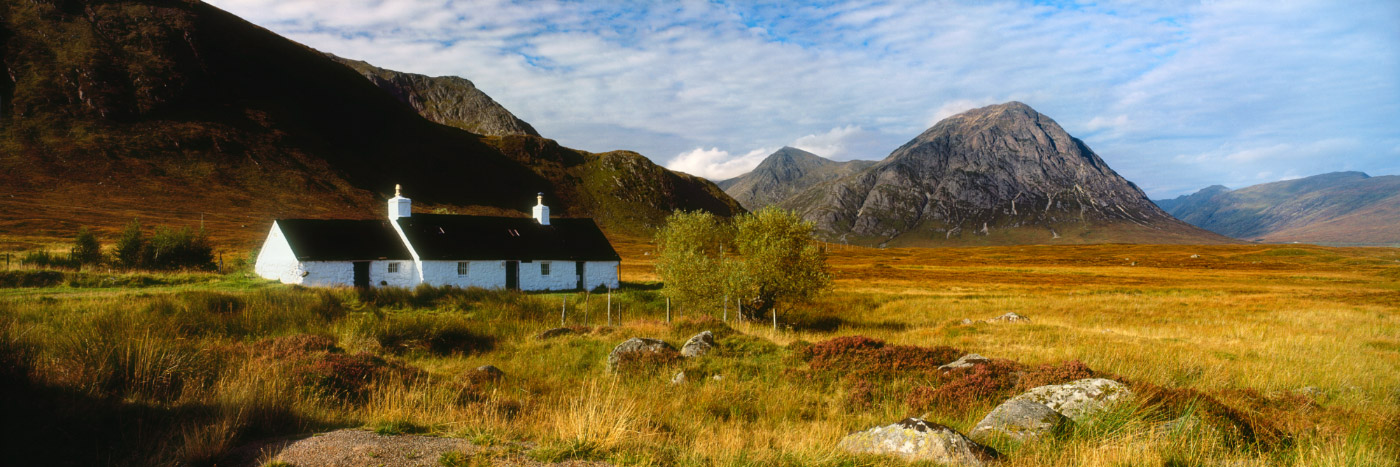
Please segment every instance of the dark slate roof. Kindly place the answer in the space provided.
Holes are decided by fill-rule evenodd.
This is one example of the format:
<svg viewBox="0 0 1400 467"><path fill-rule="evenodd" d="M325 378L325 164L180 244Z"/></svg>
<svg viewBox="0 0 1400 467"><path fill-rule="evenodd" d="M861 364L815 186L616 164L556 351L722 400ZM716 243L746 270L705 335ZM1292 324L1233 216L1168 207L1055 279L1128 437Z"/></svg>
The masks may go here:
<svg viewBox="0 0 1400 467"><path fill-rule="evenodd" d="M530 218L421 214L415 214L410 217L398 218L399 224L421 260L563 260L586 261L621 261L602 231L590 218L563 218L551 219L551 225L545 226Z"/></svg>
<svg viewBox="0 0 1400 467"><path fill-rule="evenodd" d="M299 261L313 261L375 260L379 259L394 260L412 260L411 255L396 232L387 220L334 220L312 219L278 219L277 223Z"/></svg>

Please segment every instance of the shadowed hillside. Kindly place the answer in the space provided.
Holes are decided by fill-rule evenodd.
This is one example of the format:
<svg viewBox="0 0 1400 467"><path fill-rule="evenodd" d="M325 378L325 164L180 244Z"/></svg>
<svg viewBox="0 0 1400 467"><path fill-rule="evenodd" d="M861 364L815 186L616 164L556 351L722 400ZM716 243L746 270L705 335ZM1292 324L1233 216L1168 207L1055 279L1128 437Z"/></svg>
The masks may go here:
<svg viewBox="0 0 1400 467"><path fill-rule="evenodd" d="M0 204L0 230L38 236L71 234L77 224L97 225L107 232L136 216L156 223L196 225L203 216L216 241L247 246L259 241L272 217L369 217L383 215L383 201L398 183L423 209L522 215L537 192L544 192L560 216L591 216L591 207L622 201L592 199L592 193L615 193L582 187L579 174L528 165L521 161L558 159L554 155L529 153L530 148L557 146L544 138L518 146L425 120L411 108L343 64L208 5L157 1L89 2L24 2L0 3L0 52L8 72L1 80L0 183L5 189ZM632 216L599 220L625 229L656 222L669 206L739 208L710 183L670 174L690 197L667 194L613 210ZM577 156L579 166L602 163L600 157L561 148ZM637 191L636 181L618 176L615 191Z"/></svg>
<svg viewBox="0 0 1400 467"><path fill-rule="evenodd" d="M717 185L747 209L755 210L771 204L776 204L802 190L819 183L853 174L873 165L875 161L857 161L836 162L796 148L784 147L770 155L753 170L740 176L719 182Z"/></svg>

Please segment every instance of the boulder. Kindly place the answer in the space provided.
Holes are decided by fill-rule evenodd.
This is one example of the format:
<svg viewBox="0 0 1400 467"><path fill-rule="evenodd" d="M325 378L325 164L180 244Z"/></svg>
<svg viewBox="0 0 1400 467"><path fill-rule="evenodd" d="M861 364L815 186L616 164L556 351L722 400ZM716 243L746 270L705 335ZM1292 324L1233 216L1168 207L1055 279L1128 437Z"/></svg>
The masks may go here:
<svg viewBox="0 0 1400 467"><path fill-rule="evenodd" d="M681 350L681 356L688 358L697 357L705 354L716 345L715 340L711 331L706 330L697 334L686 341Z"/></svg>
<svg viewBox="0 0 1400 467"><path fill-rule="evenodd" d="M469 379L476 381L497 381L505 376L504 372L498 368L492 365L484 365L474 369L469 376Z"/></svg>
<svg viewBox="0 0 1400 467"><path fill-rule="evenodd" d="M1072 423L1068 418L1045 405L1027 400L1013 398L998 406L985 416L967 435L972 439L980 443L987 443L998 438L1008 438L1023 442L1062 429Z"/></svg>
<svg viewBox="0 0 1400 467"><path fill-rule="evenodd" d="M1129 399L1134 395L1127 386L1116 381L1100 378L1090 378L1059 385L1051 385L1036 387L1010 400L1023 400L1042 404L1076 422L1081 422L1105 411L1115 404Z"/></svg>
<svg viewBox="0 0 1400 467"><path fill-rule="evenodd" d="M838 448L857 454L871 454L895 456L908 461L929 461L942 464L980 466L994 460L998 455L995 450L979 445L951 428L917 418L910 418L891 425L877 427L847 435L838 444Z"/></svg>
<svg viewBox="0 0 1400 467"><path fill-rule="evenodd" d="M535 339L540 340L544 340L564 335L573 334L575 331L569 328L559 327L561 328L555 328L544 331L534 336Z"/></svg>
<svg viewBox="0 0 1400 467"><path fill-rule="evenodd" d="M1009 312L998 317L986 320L987 323L1000 322L1025 323L1031 322L1028 318L1013 312Z"/></svg>
<svg viewBox="0 0 1400 467"><path fill-rule="evenodd" d="M962 368L969 368L980 364L984 364L991 361L987 358L975 353L971 353L963 356L953 362L940 366L938 370L947 371Z"/></svg>
<svg viewBox="0 0 1400 467"><path fill-rule="evenodd" d="M649 352L656 353L668 351L675 352L674 347L661 340L648 338L634 337L625 341L618 345L612 350L607 359L608 368L610 371L615 370L623 354L639 352Z"/></svg>
<svg viewBox="0 0 1400 467"><path fill-rule="evenodd" d="M688 380L686 374L682 371L677 373L671 378L670 384L674 385L685 384Z"/></svg>

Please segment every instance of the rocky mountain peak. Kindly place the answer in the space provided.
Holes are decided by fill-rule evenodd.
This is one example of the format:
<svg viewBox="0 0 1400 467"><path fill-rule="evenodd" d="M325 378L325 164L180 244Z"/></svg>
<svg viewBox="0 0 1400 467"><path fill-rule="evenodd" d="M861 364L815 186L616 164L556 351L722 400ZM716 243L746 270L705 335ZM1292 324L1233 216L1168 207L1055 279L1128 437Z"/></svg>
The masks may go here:
<svg viewBox="0 0 1400 467"><path fill-rule="evenodd" d="M1164 241L1181 236L1183 241L1220 241L1219 237L1181 223L1153 204L1138 187L1120 176L1081 141L1073 137L1049 117L1018 101L974 109L946 118L896 150L885 159L858 174L804 191L782 202L782 206L799 211L834 240L878 244L918 244L974 241L996 243L1046 242L1074 235L1073 241L1131 241L1139 238ZM1133 235L1119 235L1129 229Z"/></svg>
<svg viewBox="0 0 1400 467"><path fill-rule="evenodd" d="M541 136L530 124L520 119L475 86L469 79L453 76L431 77L419 74L401 72L377 67L366 62L325 54L331 58L351 68L400 101L409 105L426 118L438 123L489 136L521 135Z"/></svg>

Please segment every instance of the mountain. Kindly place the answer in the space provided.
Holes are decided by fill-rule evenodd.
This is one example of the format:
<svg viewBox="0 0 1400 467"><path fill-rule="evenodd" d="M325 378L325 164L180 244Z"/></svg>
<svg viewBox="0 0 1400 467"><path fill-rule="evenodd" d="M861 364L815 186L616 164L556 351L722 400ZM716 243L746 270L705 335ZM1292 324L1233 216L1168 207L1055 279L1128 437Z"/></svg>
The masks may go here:
<svg viewBox="0 0 1400 467"><path fill-rule="evenodd" d="M204 3L135 0L104 2L52 1L0 2L0 56L6 71L0 77L0 230L37 238L72 235L78 225L96 226L105 233L138 216L148 224L205 225L218 242L240 246L256 245L273 217L378 217L397 183L425 211L524 215L536 192L544 192L555 213L562 216L594 216L610 231L640 232L655 225L674 208L705 209L727 216L743 209L709 181L661 169L633 152L594 154L562 147L553 141L530 135L484 136L424 119L415 109L344 64ZM449 108L468 99L436 101L437 96L462 96L431 86L414 89L426 108L447 119L470 115L470 109Z"/></svg>
<svg viewBox="0 0 1400 467"><path fill-rule="evenodd" d="M332 59L348 66L429 120L442 124L489 136L519 135L540 136L531 125L519 119L489 96L475 87L470 80L454 76L432 77L419 74L405 73L376 67L365 62L326 54Z"/></svg>
<svg viewBox="0 0 1400 467"><path fill-rule="evenodd" d="M1186 222L1221 234L1243 239L1273 242L1299 242L1341 244L1400 244L1400 175L1371 177L1361 172L1336 172L1297 179L1256 185L1234 190L1221 186L1208 187L1193 194L1172 199L1155 201L1163 209Z"/></svg>
<svg viewBox="0 0 1400 467"><path fill-rule="evenodd" d="M857 244L903 246L961 244L1084 243L1115 242L1150 243L1216 243L1232 241L1174 219L1151 202L1138 187L1118 175L1081 141L1069 135L1053 120L1019 101L976 109L944 119L879 162L855 174L815 185L781 202L779 206L798 211L831 240Z"/></svg>
<svg viewBox="0 0 1400 467"><path fill-rule="evenodd" d="M822 182L853 174L874 164L874 161L855 161L839 162L830 160L796 148L783 147L766 158L753 170L743 175L718 182L717 185L747 209L754 210L777 203L806 188Z"/></svg>

